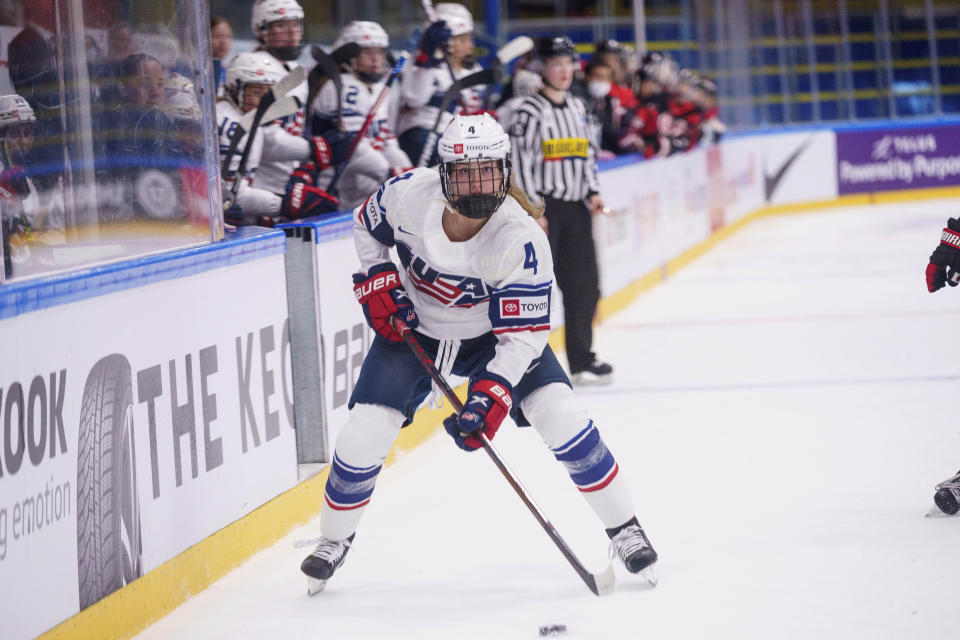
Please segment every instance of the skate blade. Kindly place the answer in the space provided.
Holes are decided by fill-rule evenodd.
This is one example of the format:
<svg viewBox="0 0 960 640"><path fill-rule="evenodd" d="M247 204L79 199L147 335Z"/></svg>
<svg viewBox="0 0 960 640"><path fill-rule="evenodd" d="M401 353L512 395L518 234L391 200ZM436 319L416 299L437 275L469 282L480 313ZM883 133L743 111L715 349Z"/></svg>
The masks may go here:
<svg viewBox="0 0 960 640"><path fill-rule="evenodd" d="M638 574L641 578L645 579L651 587L656 587L658 584L658 578L655 574L653 564L651 566L642 571Z"/></svg>
<svg viewBox="0 0 960 640"><path fill-rule="evenodd" d="M307 592L309 597L313 597L323 591L328 581L314 578L310 577L307 577Z"/></svg>

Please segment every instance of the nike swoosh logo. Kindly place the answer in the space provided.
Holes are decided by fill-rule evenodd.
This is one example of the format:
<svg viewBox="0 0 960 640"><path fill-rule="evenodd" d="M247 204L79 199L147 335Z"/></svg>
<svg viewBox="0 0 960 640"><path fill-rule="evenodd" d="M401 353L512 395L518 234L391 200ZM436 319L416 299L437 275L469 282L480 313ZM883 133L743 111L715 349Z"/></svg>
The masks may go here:
<svg viewBox="0 0 960 640"><path fill-rule="evenodd" d="M405 234L410 235L417 235L413 233L405 230L400 226L398 226L398 231Z"/></svg>
<svg viewBox="0 0 960 640"><path fill-rule="evenodd" d="M787 171L802 153L813 141L813 137L810 137L799 146L787 159L773 175L769 175L764 171L765 200L769 203L772 195L784 177Z"/></svg>
<svg viewBox="0 0 960 640"><path fill-rule="evenodd" d="M529 373L535 369L541 362L538 360L537 362L533 363L530 367L526 369L525 374Z"/></svg>

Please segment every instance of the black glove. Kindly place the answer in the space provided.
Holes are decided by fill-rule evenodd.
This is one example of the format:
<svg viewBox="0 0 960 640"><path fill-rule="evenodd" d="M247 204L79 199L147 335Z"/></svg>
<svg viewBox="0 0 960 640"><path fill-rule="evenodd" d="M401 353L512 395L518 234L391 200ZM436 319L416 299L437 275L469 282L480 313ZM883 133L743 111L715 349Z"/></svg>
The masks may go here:
<svg viewBox="0 0 960 640"><path fill-rule="evenodd" d="M926 270L926 279L928 291L932 293L940 289L946 284L956 286L960 277L960 219L949 218L947 227L943 229L940 244L931 255Z"/></svg>
<svg viewBox="0 0 960 640"><path fill-rule="evenodd" d="M438 47L442 46L448 41L452 34L451 30L443 20L439 20L429 25L423 35L419 47L415 57L416 64L420 66L433 66L439 62L434 59L434 54Z"/></svg>

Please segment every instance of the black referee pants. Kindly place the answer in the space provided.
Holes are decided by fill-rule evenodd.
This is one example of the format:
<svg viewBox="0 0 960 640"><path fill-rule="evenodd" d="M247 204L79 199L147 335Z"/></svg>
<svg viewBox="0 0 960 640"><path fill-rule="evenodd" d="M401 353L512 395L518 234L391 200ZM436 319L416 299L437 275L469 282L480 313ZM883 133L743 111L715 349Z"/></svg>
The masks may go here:
<svg viewBox="0 0 960 640"><path fill-rule="evenodd" d="M571 374L588 369L593 362L592 343L592 323L599 298L599 278L596 253L593 236L591 215L583 201L568 202L545 197L548 232L557 283L563 295L566 351Z"/></svg>

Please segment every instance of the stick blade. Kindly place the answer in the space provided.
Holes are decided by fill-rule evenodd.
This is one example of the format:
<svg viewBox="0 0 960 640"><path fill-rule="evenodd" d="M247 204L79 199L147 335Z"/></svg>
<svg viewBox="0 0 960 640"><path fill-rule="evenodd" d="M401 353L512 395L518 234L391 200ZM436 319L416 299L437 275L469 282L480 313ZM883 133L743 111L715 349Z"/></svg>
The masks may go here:
<svg viewBox="0 0 960 640"><path fill-rule="evenodd" d="M306 72L304 68L299 65L289 72L275 84L273 89L274 95L278 97L284 95L302 83L306 78Z"/></svg>
<svg viewBox="0 0 960 640"><path fill-rule="evenodd" d="M497 51L496 56L500 63L504 65L526 53L533 49L534 45L534 41L529 36L518 36L507 43Z"/></svg>
<svg viewBox="0 0 960 640"><path fill-rule="evenodd" d="M616 577L612 561L603 572L598 574L588 574L585 578L588 587L596 596L604 596L609 595L616 591Z"/></svg>

